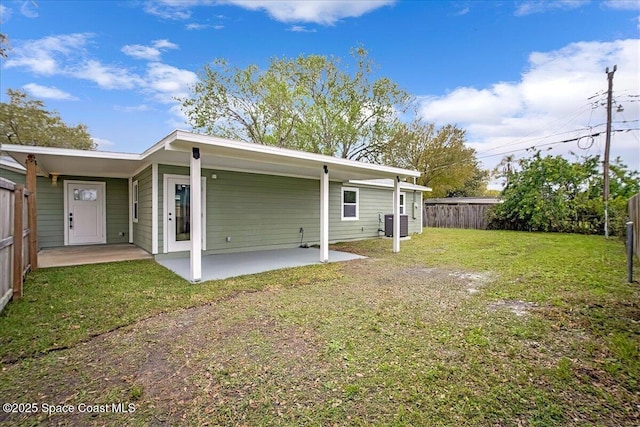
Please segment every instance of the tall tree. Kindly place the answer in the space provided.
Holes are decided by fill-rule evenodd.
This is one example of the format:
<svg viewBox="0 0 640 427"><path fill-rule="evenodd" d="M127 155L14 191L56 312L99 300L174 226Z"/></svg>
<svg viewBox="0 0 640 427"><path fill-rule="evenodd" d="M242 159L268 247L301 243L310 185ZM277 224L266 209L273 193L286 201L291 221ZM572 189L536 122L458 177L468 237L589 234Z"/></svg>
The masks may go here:
<svg viewBox="0 0 640 427"><path fill-rule="evenodd" d="M379 162L405 168L418 170L421 174L418 182L433 189L432 197L463 196L478 196L485 193L488 176L488 172L481 169L477 160L475 150L465 145L466 131L450 124L436 130L435 123L424 123L421 119L416 119L410 123L399 124L393 137L379 151Z"/></svg>
<svg viewBox="0 0 640 427"><path fill-rule="evenodd" d="M58 147L91 150L97 148L88 132L86 125L69 126L65 124L57 112L46 110L43 102L29 97L24 91L8 89L9 103L0 103L0 142L24 145L34 145L52 147Z"/></svg>
<svg viewBox="0 0 640 427"><path fill-rule="evenodd" d="M388 140L397 122L396 112L405 110L410 96L396 84L387 78L373 79L373 64L364 48L356 48L350 53L355 65L353 72L338 58L318 55L300 56L294 59L274 57L265 71L252 64L244 69L232 67L224 60L216 60L213 66L205 66L199 82L192 88L192 97L180 99L184 111L193 127L206 133L256 143L280 146L359 160L371 158L371 149Z"/></svg>

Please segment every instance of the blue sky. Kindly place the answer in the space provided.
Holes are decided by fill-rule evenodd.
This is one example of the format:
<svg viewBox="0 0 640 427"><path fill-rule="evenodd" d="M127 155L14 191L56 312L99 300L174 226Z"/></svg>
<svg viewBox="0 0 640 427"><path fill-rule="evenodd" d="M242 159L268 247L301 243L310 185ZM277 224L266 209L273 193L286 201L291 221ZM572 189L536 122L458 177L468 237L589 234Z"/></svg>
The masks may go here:
<svg viewBox="0 0 640 427"><path fill-rule="evenodd" d="M8 59L2 59L0 83L4 102L7 88L21 88L59 112L68 124L85 123L102 150L140 153L174 129L189 129L174 97L188 95L200 69L215 58L224 58L240 68L252 64L266 66L271 57L322 54L348 58L350 48L363 44L378 65L376 75L389 77L415 97L420 116L441 126L453 122L468 130L468 141L488 169L495 166L505 154L526 155L522 149L533 146L546 149L552 154L598 154L604 150L604 135L563 143L556 142L604 130L605 110L600 104L607 86L605 67L619 66L614 79L615 102L625 110L614 114L614 130L637 129L613 134L612 156L620 156L632 167L640 170L640 97L640 1L451 1L265 1L261 0L53 1L3 1L0 6L1 32L8 35L11 48Z"/></svg>

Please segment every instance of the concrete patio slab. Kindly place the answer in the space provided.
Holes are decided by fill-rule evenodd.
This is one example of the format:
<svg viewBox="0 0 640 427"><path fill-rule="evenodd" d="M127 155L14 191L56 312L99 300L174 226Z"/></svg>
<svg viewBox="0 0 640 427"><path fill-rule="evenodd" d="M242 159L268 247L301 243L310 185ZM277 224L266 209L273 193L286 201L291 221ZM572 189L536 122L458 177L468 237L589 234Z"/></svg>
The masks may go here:
<svg viewBox="0 0 640 427"><path fill-rule="evenodd" d="M41 268L78 265L144 259L151 259L152 255L140 248L132 244L111 244L109 245L92 245L70 246L42 249L38 254L38 267Z"/></svg>
<svg viewBox="0 0 640 427"><path fill-rule="evenodd" d="M320 252L318 248L292 248L286 249L255 251L213 255L206 255L202 257L202 281L225 279L237 276L259 273L279 269L319 264ZM159 259L157 262L184 278L190 281L190 258L174 258L172 259ZM339 262L367 258L356 254L329 250L329 262Z"/></svg>

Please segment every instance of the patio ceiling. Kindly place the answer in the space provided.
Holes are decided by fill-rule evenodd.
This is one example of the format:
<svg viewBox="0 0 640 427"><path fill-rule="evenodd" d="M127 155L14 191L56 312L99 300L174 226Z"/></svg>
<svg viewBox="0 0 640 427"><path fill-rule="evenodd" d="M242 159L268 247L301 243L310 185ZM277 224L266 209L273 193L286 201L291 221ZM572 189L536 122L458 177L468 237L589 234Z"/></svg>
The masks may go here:
<svg viewBox="0 0 640 427"><path fill-rule="evenodd" d="M46 176L51 174L85 176L116 177L129 177L142 168L152 163L189 166L192 147L200 148L202 169L227 170L318 179L325 164L328 168L331 180L345 181L401 177L401 180L419 176L419 172L414 171L353 161L317 154L237 141L180 131L174 131L165 138L141 154L137 154L79 150L3 144L2 150L21 164L25 164L27 155L32 154L36 156L40 174Z"/></svg>

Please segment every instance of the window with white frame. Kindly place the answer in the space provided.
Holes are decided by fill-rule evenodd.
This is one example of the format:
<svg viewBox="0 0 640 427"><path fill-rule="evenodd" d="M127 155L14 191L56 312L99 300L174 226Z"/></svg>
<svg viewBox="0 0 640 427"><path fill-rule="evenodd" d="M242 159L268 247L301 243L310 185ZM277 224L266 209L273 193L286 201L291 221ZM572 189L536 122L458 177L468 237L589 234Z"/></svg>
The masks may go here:
<svg viewBox="0 0 640 427"><path fill-rule="evenodd" d="M133 182L132 187L132 216L133 222L137 223L138 222L139 210L139 205L138 201L139 191L138 180L137 180Z"/></svg>
<svg viewBox="0 0 640 427"><path fill-rule="evenodd" d="M342 220L359 220L359 188L352 188L342 187Z"/></svg>
<svg viewBox="0 0 640 427"><path fill-rule="evenodd" d="M400 193L400 214L403 215L406 213L406 208L405 210L406 202L406 193Z"/></svg>

